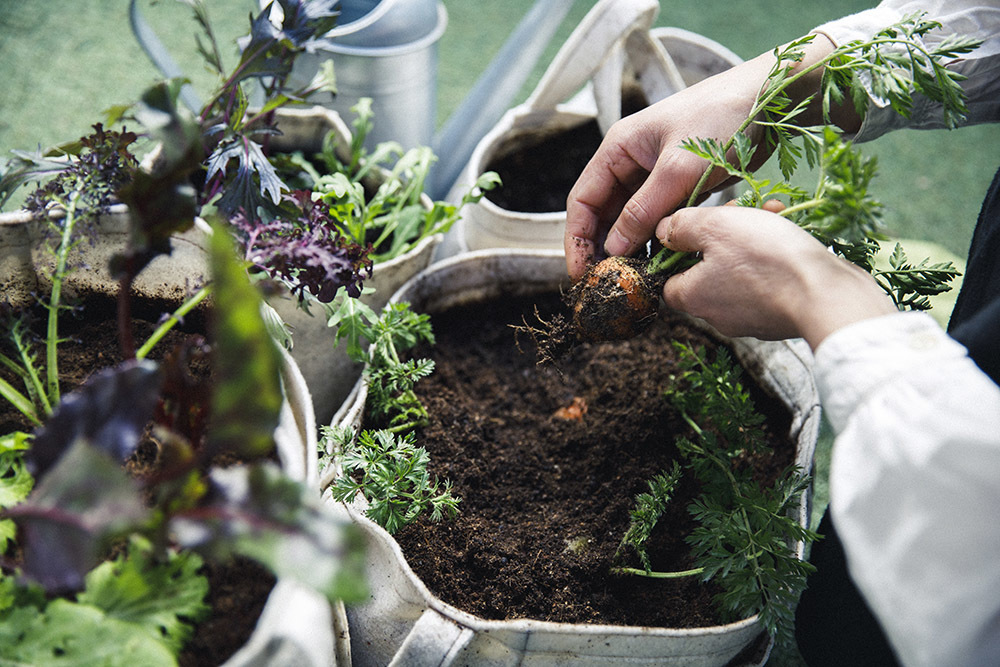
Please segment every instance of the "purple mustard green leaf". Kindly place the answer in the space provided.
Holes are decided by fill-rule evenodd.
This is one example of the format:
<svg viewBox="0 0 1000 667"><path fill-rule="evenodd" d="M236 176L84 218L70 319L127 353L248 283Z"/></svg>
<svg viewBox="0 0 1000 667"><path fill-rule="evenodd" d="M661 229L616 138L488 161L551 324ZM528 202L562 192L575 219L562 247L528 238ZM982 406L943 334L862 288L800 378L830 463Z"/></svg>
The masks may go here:
<svg viewBox="0 0 1000 667"><path fill-rule="evenodd" d="M295 47L311 51L320 46L320 42L325 42L323 35L335 26L339 13L339 0L278 0L283 12L282 33Z"/></svg>
<svg viewBox="0 0 1000 667"><path fill-rule="evenodd" d="M207 161L207 180L211 181L216 175L227 175L230 161L236 160L236 174L229 179L221 197L216 204L219 210L229 214L241 209L256 213L258 208L269 203L274 207L280 202L282 192L287 189L258 143L242 135L220 143Z"/></svg>
<svg viewBox="0 0 1000 667"><path fill-rule="evenodd" d="M34 490L25 501L6 511L5 515L15 521L21 530L20 544L23 549L22 573L52 592L75 590L82 588L85 575L99 562L110 538L147 521L149 513L136 482L130 478L119 461L113 459L94 445L86 436L81 435L72 442L63 456L43 475L39 476Z"/></svg>
<svg viewBox="0 0 1000 667"><path fill-rule="evenodd" d="M327 207L320 201L313 201L309 191L296 191L284 195L280 217L268 222L249 219L243 211L237 212L230 221L239 233L246 258L272 278L281 280L302 300L307 292L323 303L331 303L342 286L350 297L359 297L365 279L370 278L372 271L372 262L369 256L370 248L353 242L340 232Z"/></svg>
<svg viewBox="0 0 1000 667"><path fill-rule="evenodd" d="M25 456L31 473L40 478L59 460L76 441L84 439L119 464L136 450L142 430L152 417L158 400L161 377L158 365L150 361L132 361L99 372L75 391L65 395L48 420L37 432L34 443Z"/></svg>

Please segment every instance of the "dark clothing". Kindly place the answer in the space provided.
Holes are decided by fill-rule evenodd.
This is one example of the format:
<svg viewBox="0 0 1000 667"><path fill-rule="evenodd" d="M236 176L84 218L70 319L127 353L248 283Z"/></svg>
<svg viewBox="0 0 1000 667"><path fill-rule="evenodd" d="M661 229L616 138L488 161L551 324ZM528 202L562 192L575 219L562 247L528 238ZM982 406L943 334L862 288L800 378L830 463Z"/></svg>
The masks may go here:
<svg viewBox="0 0 1000 667"><path fill-rule="evenodd" d="M810 667L850 665L854 667L889 667L898 664L881 628L849 576L842 545L827 511L817 530L825 537L814 545L810 559L818 571L808 579L808 588L803 594L796 613L796 636L801 654ZM969 350L969 355L994 382L1000 384L1000 284L1000 170L993 180L981 210L971 244L963 283L948 325L948 333Z"/></svg>
<svg viewBox="0 0 1000 667"><path fill-rule="evenodd" d="M963 284L948 325L948 333L968 348L970 356L992 380L1000 385L1000 346L996 345L1000 332L1000 169L993 180L982 208L972 240Z"/></svg>

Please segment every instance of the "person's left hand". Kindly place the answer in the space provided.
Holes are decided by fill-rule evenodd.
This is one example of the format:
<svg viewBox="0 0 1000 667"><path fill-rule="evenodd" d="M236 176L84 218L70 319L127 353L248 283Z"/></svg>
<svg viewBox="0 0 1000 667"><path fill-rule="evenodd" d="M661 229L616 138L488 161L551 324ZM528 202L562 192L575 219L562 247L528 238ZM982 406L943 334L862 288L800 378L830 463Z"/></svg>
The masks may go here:
<svg viewBox="0 0 1000 667"><path fill-rule="evenodd" d="M804 337L814 350L826 336L843 326L863 319L896 312L895 305L867 272L832 253L822 244L792 222L768 210L734 206L685 208L662 220L656 228L656 236L667 248L687 252L700 252L703 258L692 267L670 278L664 287L663 296L668 306L705 319L726 336L751 336L769 340Z"/></svg>

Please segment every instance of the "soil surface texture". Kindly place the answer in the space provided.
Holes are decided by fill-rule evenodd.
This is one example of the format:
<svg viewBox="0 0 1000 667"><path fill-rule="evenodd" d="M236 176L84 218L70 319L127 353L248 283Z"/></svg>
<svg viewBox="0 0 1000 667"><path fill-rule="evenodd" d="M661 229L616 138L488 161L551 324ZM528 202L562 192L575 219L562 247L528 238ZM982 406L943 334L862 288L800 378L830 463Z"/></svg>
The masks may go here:
<svg viewBox="0 0 1000 667"><path fill-rule="evenodd" d="M670 341L683 340L713 348L717 342L687 321L664 313L646 333L628 341L579 345L557 365L538 365L530 340L516 341L513 327L535 317L534 308L546 319L565 310L558 294L513 298L455 309L431 316L437 345L416 350L413 356L433 358L436 371L417 385L417 392L431 414L431 423L417 434L417 444L429 450L432 474L453 481L455 493L462 498L459 517L437 523L422 518L396 534L411 567L437 596L454 606L487 619L527 618L547 621L673 627L699 627L721 623L712 600L718 589L693 577L671 580L609 574L637 494L647 491L647 479L668 469L678 453L673 444L677 436L692 435L662 394L671 386L675 354ZM688 474L652 537L650 552L654 569L674 571L692 567L684 539L694 525L686 509L699 488ZM756 407L768 416L767 428L775 454L751 463L768 484L794 459L794 446L787 437L790 421L787 408L758 389L752 388ZM639 566L634 555L628 565Z"/></svg>

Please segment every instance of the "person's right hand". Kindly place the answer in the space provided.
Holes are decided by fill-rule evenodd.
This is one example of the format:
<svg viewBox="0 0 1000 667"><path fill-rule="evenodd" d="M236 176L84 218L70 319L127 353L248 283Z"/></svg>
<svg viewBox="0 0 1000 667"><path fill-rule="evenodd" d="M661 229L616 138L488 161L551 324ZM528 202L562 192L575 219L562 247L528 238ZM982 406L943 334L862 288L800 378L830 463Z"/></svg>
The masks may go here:
<svg viewBox="0 0 1000 667"><path fill-rule="evenodd" d="M774 62L770 52L700 82L616 123L610 130L569 194L564 242L568 274L575 281L581 277L589 264L608 255L631 256L649 241L658 222L686 202L707 166L705 161L680 146L688 138L712 138L726 142L747 118ZM806 49L805 63L817 60L834 48L827 38L818 36ZM805 77L790 95L804 97L816 91L819 71L813 77ZM726 186L727 174L720 169L708 179L706 192ZM754 162L762 163L769 155L760 145ZM750 125L751 139L757 140L758 127Z"/></svg>

